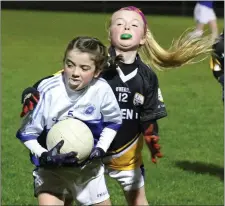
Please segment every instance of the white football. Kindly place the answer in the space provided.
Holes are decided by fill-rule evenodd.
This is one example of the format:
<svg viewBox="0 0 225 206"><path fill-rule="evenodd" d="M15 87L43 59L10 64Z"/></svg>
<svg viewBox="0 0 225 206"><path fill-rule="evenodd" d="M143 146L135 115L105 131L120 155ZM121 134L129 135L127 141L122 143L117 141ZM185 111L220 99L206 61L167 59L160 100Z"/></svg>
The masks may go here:
<svg viewBox="0 0 225 206"><path fill-rule="evenodd" d="M54 125L53 126L48 133L47 136L46 142L48 150L52 149L59 141L64 140L64 143L60 151L60 153L68 153L73 151L78 153L77 158L78 156L79 162L81 162L87 158L90 154L94 145L94 140L92 132L86 124L79 120L71 118L69 118L64 120L60 121Z"/></svg>

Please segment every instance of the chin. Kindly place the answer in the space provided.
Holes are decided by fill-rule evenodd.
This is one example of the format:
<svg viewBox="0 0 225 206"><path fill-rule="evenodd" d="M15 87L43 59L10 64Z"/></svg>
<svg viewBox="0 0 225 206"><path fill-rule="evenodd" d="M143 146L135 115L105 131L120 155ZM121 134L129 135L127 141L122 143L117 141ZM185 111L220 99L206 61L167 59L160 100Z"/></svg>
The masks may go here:
<svg viewBox="0 0 225 206"><path fill-rule="evenodd" d="M132 45L120 45L118 46L117 46L120 50L125 51L129 51L134 48Z"/></svg>
<svg viewBox="0 0 225 206"><path fill-rule="evenodd" d="M77 85L69 84L69 88L73 90L75 90L79 89L79 85Z"/></svg>

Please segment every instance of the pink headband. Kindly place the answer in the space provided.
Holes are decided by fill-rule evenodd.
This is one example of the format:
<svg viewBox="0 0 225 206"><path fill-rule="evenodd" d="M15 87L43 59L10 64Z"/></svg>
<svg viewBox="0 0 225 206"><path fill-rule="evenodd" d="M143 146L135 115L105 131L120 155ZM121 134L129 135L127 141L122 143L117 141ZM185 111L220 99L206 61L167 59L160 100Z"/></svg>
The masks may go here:
<svg viewBox="0 0 225 206"><path fill-rule="evenodd" d="M125 10L134 11L139 14L142 18L143 21L145 25L145 31L147 27L147 21L145 17L145 16L141 10L136 7L132 6L127 6L129 7L124 7L119 10Z"/></svg>

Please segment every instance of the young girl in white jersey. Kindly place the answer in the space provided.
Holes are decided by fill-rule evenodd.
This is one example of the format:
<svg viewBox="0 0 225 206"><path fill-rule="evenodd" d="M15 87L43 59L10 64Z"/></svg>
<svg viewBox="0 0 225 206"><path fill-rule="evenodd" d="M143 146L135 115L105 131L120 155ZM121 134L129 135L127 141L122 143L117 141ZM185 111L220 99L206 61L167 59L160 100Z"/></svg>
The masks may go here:
<svg viewBox="0 0 225 206"><path fill-rule="evenodd" d="M160 148L158 144L159 137L157 129L157 119L167 116L159 87L157 76L147 64L154 68L163 70L175 67L179 67L185 64L192 63L195 58L201 55L208 56L211 52L211 36L192 39L184 35L175 42L169 50L165 50L157 43L149 29L144 15L140 10L135 7L130 6L121 9L113 13L109 26L109 38L111 45L109 52L112 57L119 55L123 55L123 62L120 62L114 72L110 70L102 75L111 86L118 100L123 116L123 123L108 151L113 155L104 160L108 175L119 182L124 192L127 201L129 205L149 205L145 195L142 161L141 153L143 142L142 133L151 153L152 161L156 162L157 157L161 157ZM27 113L28 110L32 110L32 101L35 97L35 94L30 98L23 98L24 102L23 113ZM23 94L34 93L34 91L28 90ZM145 64L140 57L147 63Z"/></svg>
<svg viewBox="0 0 225 206"><path fill-rule="evenodd" d="M63 72L41 82L38 87L40 94L40 100L33 112L26 116L21 127L17 132L17 136L31 152L32 162L37 168L33 171L35 196L38 198L39 205L67 205L72 202L67 202L72 198L82 205L106 205L109 200L109 195L105 184L104 173L104 168L100 160L93 167L91 163L82 170L74 168L78 165L75 153L60 154L60 149L63 145L63 141L59 142L52 150L48 151L46 145L46 136L40 136L44 131L48 132L55 123L69 117L78 119L86 123L92 131L95 141L95 147L92 152L89 159L92 160L105 154L114 138L122 122L119 106L112 90L105 80L97 77L107 66L107 60L109 59L106 48L98 39L87 37L79 37L72 40L69 44L65 52L64 61L64 68Z"/></svg>

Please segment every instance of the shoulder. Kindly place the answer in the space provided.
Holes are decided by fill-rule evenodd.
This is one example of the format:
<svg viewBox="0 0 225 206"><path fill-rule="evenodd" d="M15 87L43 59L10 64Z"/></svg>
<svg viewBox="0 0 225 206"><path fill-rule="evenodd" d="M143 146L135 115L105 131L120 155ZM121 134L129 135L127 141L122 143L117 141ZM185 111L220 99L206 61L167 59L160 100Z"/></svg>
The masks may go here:
<svg viewBox="0 0 225 206"><path fill-rule="evenodd" d="M157 76L153 69L147 65L142 62L140 62L139 65L140 65L139 68L139 73L144 76L142 77L148 81L157 81Z"/></svg>
<svg viewBox="0 0 225 206"><path fill-rule="evenodd" d="M59 87L62 81L62 74L60 73L56 74L55 75L41 81L37 88L40 93L46 93L46 92L58 87Z"/></svg>
<svg viewBox="0 0 225 206"><path fill-rule="evenodd" d="M95 87L100 89L100 88L104 90L105 89L107 89L111 88L107 81L106 80L102 78L97 78L99 79L96 79L94 83Z"/></svg>
<svg viewBox="0 0 225 206"><path fill-rule="evenodd" d="M113 94L113 91L111 87L107 82L106 80L102 78L97 78L99 79L95 79L95 81L93 81L91 86L89 90L90 93L94 93L100 98L104 97L104 96L109 94L109 95Z"/></svg>

